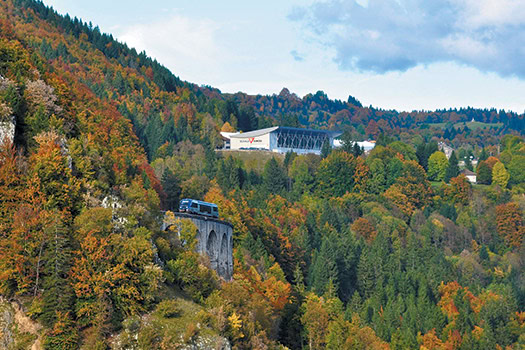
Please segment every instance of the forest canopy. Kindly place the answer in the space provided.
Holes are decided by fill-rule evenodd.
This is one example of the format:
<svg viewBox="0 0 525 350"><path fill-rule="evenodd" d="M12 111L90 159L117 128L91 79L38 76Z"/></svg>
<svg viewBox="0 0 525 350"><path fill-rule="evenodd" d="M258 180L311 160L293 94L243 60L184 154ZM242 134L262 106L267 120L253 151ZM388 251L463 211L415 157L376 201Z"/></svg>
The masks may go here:
<svg viewBox="0 0 525 350"><path fill-rule="evenodd" d="M38 340L44 349L169 349L206 343L212 348L229 345L234 349L496 349L525 347L525 163L524 116L511 112L467 108L446 110L401 112L365 107L352 95L347 101L331 100L321 91L300 98L286 89L275 95L222 94L219 90L182 81L161 64L75 17L63 16L36 0L7 0L0 3L0 128L14 127L14 137L0 140L0 307L14 302L41 330L33 333L8 325L13 348L29 348ZM221 279L211 267L209 257L195 253L197 229L190 221L178 221L179 230L160 230L163 217L177 210L179 199L189 197L218 204L222 219L233 225L234 274L232 280ZM275 125L343 130L343 147L316 154L235 153L224 150L220 131L247 131ZM376 140L375 149L365 153L348 141ZM464 174L467 169L478 176L473 185ZM443 144L455 150L447 157Z"/></svg>

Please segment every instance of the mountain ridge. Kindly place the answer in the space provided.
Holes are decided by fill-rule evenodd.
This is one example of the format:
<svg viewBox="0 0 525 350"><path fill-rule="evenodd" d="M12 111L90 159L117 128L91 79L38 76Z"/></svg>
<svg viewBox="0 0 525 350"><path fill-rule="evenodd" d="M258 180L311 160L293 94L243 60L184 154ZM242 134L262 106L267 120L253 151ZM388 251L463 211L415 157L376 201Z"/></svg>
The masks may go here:
<svg viewBox="0 0 525 350"><path fill-rule="evenodd" d="M167 349L196 347L206 342L211 348L256 349L457 349L518 348L525 343L525 282L524 241L525 145L522 115L493 110L462 109L432 112L401 113L360 106L355 97L345 101L330 100L323 91L300 98L286 89L275 95L222 94L219 90L182 81L144 53L137 53L79 20L58 15L38 0L3 0L0 5L0 120L16 119L15 141L0 142L0 295L23 306L26 315L42 325L38 338L45 350ZM228 127L243 131L274 125L340 128L344 131L341 149L323 148L321 155L288 153L278 156L222 151L221 129ZM206 246L206 254L196 254L197 227L184 219L165 232L160 227L164 210L177 210L180 198L194 198L218 204L221 219L233 224L233 277L225 282L210 267L215 249ZM38 335L16 332L9 309L0 321L12 347L26 348ZM471 159L478 160L475 185L460 173L459 159L473 170ZM352 142L364 138L376 139L376 147L366 155ZM449 158L438 149L438 141L456 148Z"/></svg>

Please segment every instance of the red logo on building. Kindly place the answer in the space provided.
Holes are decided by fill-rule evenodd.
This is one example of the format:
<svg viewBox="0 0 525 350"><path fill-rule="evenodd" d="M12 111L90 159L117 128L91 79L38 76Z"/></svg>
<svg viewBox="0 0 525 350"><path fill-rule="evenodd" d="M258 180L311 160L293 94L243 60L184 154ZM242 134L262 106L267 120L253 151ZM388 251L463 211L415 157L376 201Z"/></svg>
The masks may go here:
<svg viewBox="0 0 525 350"><path fill-rule="evenodd" d="M252 143L253 143L254 139L254 137L250 138L249 137L249 142Z"/></svg>

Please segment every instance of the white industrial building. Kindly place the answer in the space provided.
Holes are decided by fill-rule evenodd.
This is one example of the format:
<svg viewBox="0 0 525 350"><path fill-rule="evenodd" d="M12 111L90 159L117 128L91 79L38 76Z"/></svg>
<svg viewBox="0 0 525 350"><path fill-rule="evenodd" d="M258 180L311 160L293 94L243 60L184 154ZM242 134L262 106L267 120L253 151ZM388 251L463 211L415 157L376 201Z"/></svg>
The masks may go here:
<svg viewBox="0 0 525 350"><path fill-rule="evenodd" d="M225 148L233 150L264 150L281 153L285 153L291 151L299 154L310 153L320 154L323 145L326 141L334 148L334 139L342 134L341 132L322 130L318 130L276 126L268 128L241 133L220 133L225 141Z"/></svg>
<svg viewBox="0 0 525 350"><path fill-rule="evenodd" d="M375 141L372 141L368 140L370 141L365 141L359 142L361 141L353 142L352 143L353 146L354 142L357 143L360 148L362 148L365 153L366 154L367 154L374 148L376 144ZM338 139L337 139L335 140L334 141L334 147L342 147L343 145L343 141Z"/></svg>

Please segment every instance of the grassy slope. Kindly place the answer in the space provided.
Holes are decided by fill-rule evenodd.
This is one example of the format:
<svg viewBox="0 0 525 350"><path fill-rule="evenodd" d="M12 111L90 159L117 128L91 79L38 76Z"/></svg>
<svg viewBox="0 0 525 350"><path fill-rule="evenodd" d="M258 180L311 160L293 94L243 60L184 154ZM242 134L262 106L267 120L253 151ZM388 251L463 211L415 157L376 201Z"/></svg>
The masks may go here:
<svg viewBox="0 0 525 350"><path fill-rule="evenodd" d="M454 126L457 130L457 128L463 128L465 124L469 129L474 130L479 129L477 128L482 128L484 129L492 127L501 128L503 125L503 123L486 123L474 121L475 122L463 122L455 123ZM447 123L430 123L427 125L444 129L446 127Z"/></svg>
<svg viewBox="0 0 525 350"><path fill-rule="evenodd" d="M259 173L263 172L265 164L269 160L273 157L280 161L284 160L284 154L276 153L268 151L234 151L222 150L218 151L225 159L229 156L242 160L244 162L246 169L252 169Z"/></svg>

